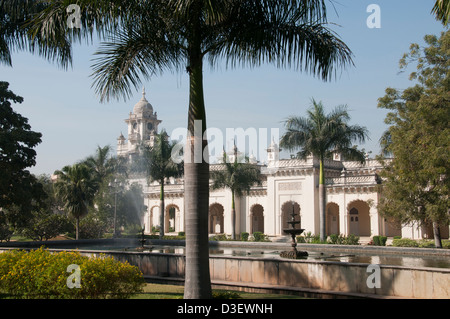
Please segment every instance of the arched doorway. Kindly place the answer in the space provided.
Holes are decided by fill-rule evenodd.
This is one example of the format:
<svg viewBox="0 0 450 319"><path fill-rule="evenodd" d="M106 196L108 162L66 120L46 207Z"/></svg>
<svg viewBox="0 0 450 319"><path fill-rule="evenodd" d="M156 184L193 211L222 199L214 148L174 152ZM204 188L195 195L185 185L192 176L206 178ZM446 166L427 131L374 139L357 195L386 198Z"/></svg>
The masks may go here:
<svg viewBox="0 0 450 319"><path fill-rule="evenodd" d="M367 202L361 200L357 200L352 202L348 206L348 225L349 233L358 236L371 236L370 217L369 212L370 208Z"/></svg>
<svg viewBox="0 0 450 319"><path fill-rule="evenodd" d="M177 221L176 223L177 217L177 212L179 212L179 207L173 204L171 204L166 207L165 218L164 227L164 231L165 233L172 232L176 232L178 231L177 226Z"/></svg>
<svg viewBox="0 0 450 319"><path fill-rule="evenodd" d="M258 232L264 233L264 210L263 206L259 204L256 204L252 206L250 210L251 214L250 219L251 223L250 227L251 233Z"/></svg>
<svg viewBox="0 0 450 319"><path fill-rule="evenodd" d="M292 212L294 212L295 216L295 221L301 221L301 217L300 212L301 211L300 206L297 202L293 201L287 201L289 202L285 202L282 206L281 223L282 229L281 227L281 232L284 236L288 234L284 232L284 229L288 229L292 227L287 222L292 220ZM301 224L294 226L297 228L301 228Z"/></svg>
<svg viewBox="0 0 450 319"><path fill-rule="evenodd" d="M326 217L326 227L327 235L336 234L340 234L339 215L339 206L335 203L332 202L327 204L326 209L327 214Z"/></svg>
<svg viewBox="0 0 450 319"><path fill-rule="evenodd" d="M215 234L224 233L224 209L222 205L217 203L210 205L209 212L209 233L211 234Z"/></svg>
<svg viewBox="0 0 450 319"><path fill-rule="evenodd" d="M155 215L157 219L158 218L159 218L159 206L155 206L157 205L150 207L149 219L148 222L148 226L149 232L153 234L154 232L158 231L159 220L155 223Z"/></svg>

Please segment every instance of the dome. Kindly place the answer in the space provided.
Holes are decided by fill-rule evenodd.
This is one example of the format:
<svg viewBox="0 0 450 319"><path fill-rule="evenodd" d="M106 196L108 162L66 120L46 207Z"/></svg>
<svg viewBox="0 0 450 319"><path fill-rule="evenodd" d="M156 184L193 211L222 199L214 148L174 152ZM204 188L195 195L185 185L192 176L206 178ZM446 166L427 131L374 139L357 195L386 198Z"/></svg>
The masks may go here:
<svg viewBox="0 0 450 319"><path fill-rule="evenodd" d="M145 88L142 93L142 97L140 101L136 103L133 109L133 113L137 115L140 115L149 116L153 114L153 108L151 104L149 103L145 97Z"/></svg>

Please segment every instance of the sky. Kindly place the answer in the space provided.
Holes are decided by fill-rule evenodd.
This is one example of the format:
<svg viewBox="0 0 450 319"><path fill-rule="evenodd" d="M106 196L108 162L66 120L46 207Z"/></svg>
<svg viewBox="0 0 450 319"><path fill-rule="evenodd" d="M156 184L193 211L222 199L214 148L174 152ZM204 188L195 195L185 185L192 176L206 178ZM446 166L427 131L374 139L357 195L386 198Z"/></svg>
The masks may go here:
<svg viewBox="0 0 450 319"><path fill-rule="evenodd" d="M265 146L271 143L270 132L276 137L283 134L283 121L290 116L305 116L313 98L323 103L327 112L339 105L347 105L351 118L350 123L364 126L368 129L370 140L358 146L375 155L380 152L379 139L387 127L384 122L387 111L377 108L377 100L383 96L386 88L404 89L415 84L408 80L409 72L399 73L398 63L404 53L408 52L411 43L424 44L423 37L428 34L439 34L446 29L430 14L435 0L333 0L333 6L329 6L328 19L330 26L352 50L354 65L338 72L336 77L327 83L309 74L289 69L278 69L269 65L253 68L206 67L204 73L204 86L208 128L223 134L222 138L213 137L228 149L233 145L233 138L226 130L242 128L248 132L258 132L258 146L251 143L238 146L248 154L253 153L263 163L266 159L264 155ZM110 145L115 151L118 137L122 133L127 136L127 126L124 121L133 107L141 98L142 87L145 87L146 97L162 121L159 129L163 128L175 139L180 138L174 133L186 127L187 119L189 82L187 73L166 73L143 83L129 100L116 100L101 104L92 87L92 60L99 43L93 45L81 44L75 45L73 67L65 70L41 57L25 52L13 52L13 67L0 65L0 81L10 82L9 90L24 98L24 103L12 105L15 111L28 118L32 129L43 134L42 143L37 146L37 164L29 170L35 174L50 174L66 165L71 165L94 153L98 146ZM373 16L377 12L367 10L374 3L380 10L379 16ZM376 28L370 28L367 19L371 22L382 22ZM222 150L222 145L219 150L210 150L213 154ZM282 152L283 157L289 156L288 152Z"/></svg>

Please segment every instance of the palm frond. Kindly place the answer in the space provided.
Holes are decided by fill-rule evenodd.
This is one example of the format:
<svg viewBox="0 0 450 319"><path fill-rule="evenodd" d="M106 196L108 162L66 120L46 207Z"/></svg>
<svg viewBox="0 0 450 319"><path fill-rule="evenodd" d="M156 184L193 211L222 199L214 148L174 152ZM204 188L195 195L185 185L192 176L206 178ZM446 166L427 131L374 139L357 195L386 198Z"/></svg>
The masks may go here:
<svg viewBox="0 0 450 319"><path fill-rule="evenodd" d="M353 63L351 50L338 38L336 34L326 27L326 15L323 1L242 1L241 5L234 5L230 11L229 18L223 25L224 32L219 35L217 39L209 49L209 59L212 65L219 59L225 59L228 65L234 67L238 64L256 66L266 63L274 64L278 67L290 67L309 72L327 81L335 72L335 67L343 67Z"/></svg>
<svg viewBox="0 0 450 319"><path fill-rule="evenodd" d="M444 26L448 25L448 24L450 17L450 1L448 0L436 0L436 2L432 10L432 13L436 15L436 18L442 22Z"/></svg>
<svg viewBox="0 0 450 319"><path fill-rule="evenodd" d="M281 146L291 150L300 149L296 156L303 159L312 154L322 159L330 156L334 151L338 151L360 161L361 159L360 155L353 150L353 142L364 142L368 137L368 132L366 128L358 125L349 125L348 122L350 118L345 106L339 106L326 115L322 103L313 101L312 106L307 112L307 118L297 117L291 117L285 122L286 132L282 137L280 142ZM365 160L363 155L362 160Z"/></svg>

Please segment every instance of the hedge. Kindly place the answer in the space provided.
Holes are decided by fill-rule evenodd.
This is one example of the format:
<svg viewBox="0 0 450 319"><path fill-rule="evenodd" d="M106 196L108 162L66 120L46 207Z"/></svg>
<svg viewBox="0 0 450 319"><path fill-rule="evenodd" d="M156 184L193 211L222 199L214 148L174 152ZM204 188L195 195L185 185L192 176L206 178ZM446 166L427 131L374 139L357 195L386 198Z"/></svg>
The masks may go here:
<svg viewBox="0 0 450 319"><path fill-rule="evenodd" d="M137 267L115 260L111 257L102 256L97 258L90 258L75 251L67 251L56 253L41 248L33 251L16 250L0 253L0 297L13 298L37 299L44 298L54 299L127 298L134 294L142 291L144 283L143 275ZM80 287L69 288L68 280L74 272L68 272L69 265L76 265L80 268L79 279Z"/></svg>

